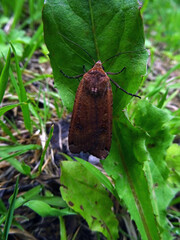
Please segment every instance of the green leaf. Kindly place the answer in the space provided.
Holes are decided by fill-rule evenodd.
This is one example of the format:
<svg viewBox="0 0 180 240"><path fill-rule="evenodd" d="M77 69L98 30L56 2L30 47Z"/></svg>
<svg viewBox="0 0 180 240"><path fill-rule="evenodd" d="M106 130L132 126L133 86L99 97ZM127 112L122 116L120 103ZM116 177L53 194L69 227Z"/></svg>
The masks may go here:
<svg viewBox="0 0 180 240"><path fill-rule="evenodd" d="M26 202L32 199L39 194L42 190L42 186L40 185L39 185L35 187L24 193L24 194L17 198L15 206L15 208L17 208L21 206Z"/></svg>
<svg viewBox="0 0 180 240"><path fill-rule="evenodd" d="M153 206L153 210L155 214L157 221L160 226L161 231L161 235L163 239L170 239L171 237L169 232L169 228L166 217L166 210L171 200L175 196L177 189L170 188L168 181L168 177L169 171L165 159L167 152L167 150L172 143L174 136L170 132L169 124L172 117L168 111L159 109L154 106L147 101L139 102L136 113L135 120L136 124L140 126L145 130L149 137L147 137L146 142L146 148L149 154L149 159L150 161L146 163L145 168L145 172L148 180L149 188L151 199Z"/></svg>
<svg viewBox="0 0 180 240"><path fill-rule="evenodd" d="M66 231L65 222L64 218L60 216L59 218L60 224L60 239L67 240L67 236Z"/></svg>
<svg viewBox="0 0 180 240"><path fill-rule="evenodd" d="M135 111L135 121L136 125L142 128L149 136L146 141L147 150L160 171L162 176L166 179L167 179L168 172L166 164L165 160L164 162L166 152L168 147L169 147L172 142L173 138L173 136L170 132L169 126L168 126L170 121L172 117L169 112L157 108L151 104L147 101L143 100L145 101L139 101L137 105L137 107Z"/></svg>
<svg viewBox="0 0 180 240"><path fill-rule="evenodd" d="M39 169L39 173L41 173L41 171L43 164L46 152L48 147L53 134L54 126L52 126L50 130L50 132L47 140L44 148L42 153L39 166L38 171Z"/></svg>
<svg viewBox="0 0 180 240"><path fill-rule="evenodd" d="M8 153L16 151L23 151L36 150L40 150L41 148L41 146L37 144L31 144L27 145L22 145L6 146L0 146L0 152L6 151L4 152Z"/></svg>
<svg viewBox="0 0 180 240"><path fill-rule="evenodd" d="M24 70L27 66L27 65L33 54L40 42L43 35L43 24L41 24L38 28L35 33L32 37L25 49L23 55L23 59L27 58L26 59L26 62L24 66Z"/></svg>
<svg viewBox="0 0 180 240"><path fill-rule="evenodd" d="M75 159L79 162L92 174L109 190L114 196L118 197L116 192L112 184L108 178L99 170L94 166L88 162L85 161L81 159L76 157Z"/></svg>
<svg viewBox="0 0 180 240"><path fill-rule="evenodd" d="M6 161L10 163L13 167L21 173L25 175L29 175L31 170L30 166L29 166L23 162L22 163L17 160L16 158L11 157L6 160Z"/></svg>
<svg viewBox="0 0 180 240"><path fill-rule="evenodd" d="M115 187L120 199L123 200L131 215L131 218L135 220L142 239L160 239L167 240L171 239L166 218L166 209L168 206L176 191L170 188L167 183L168 171L164 160L166 151L173 138L169 132L169 128L167 124L170 118L166 111L156 108L147 101L140 100L135 109L135 122L136 126L135 128L123 113L120 118L114 119L113 128L113 133L114 137L112 143L110 155L102 162L106 171L113 179L115 183Z"/></svg>
<svg viewBox="0 0 180 240"><path fill-rule="evenodd" d="M7 210L5 205L3 201L0 199L0 213L4 215L7 213Z"/></svg>
<svg viewBox="0 0 180 240"><path fill-rule="evenodd" d="M64 208L66 207L67 209L67 205L66 203L61 197L55 196L50 197L42 196L37 196L37 197L33 199L38 200L40 200L50 205L58 207Z"/></svg>
<svg viewBox="0 0 180 240"><path fill-rule="evenodd" d="M0 108L0 116L1 116L6 112L20 105L25 105L25 103L17 103L19 104L14 104L3 107Z"/></svg>
<svg viewBox="0 0 180 240"><path fill-rule="evenodd" d="M28 144L30 145L23 145L5 146L0 146L0 162L5 160L8 162L15 168L20 172L23 174L28 175L29 175L31 170L30 166L29 166L23 162L18 161L15 157L25 153L30 150L42 149L40 145L32 144ZM11 153L13 154L10 154Z"/></svg>
<svg viewBox="0 0 180 240"><path fill-rule="evenodd" d="M42 201L36 200L31 200L24 204L24 206L26 206L30 208L38 214L43 217L52 216L61 216L70 215L75 214L68 209L69 208L65 209L62 209L62 210L55 208L54 208L50 206L46 203Z"/></svg>
<svg viewBox="0 0 180 240"><path fill-rule="evenodd" d="M17 208L21 206L27 202L27 201L32 200L36 200L41 201L45 203L50 205L59 207L63 208L67 208L67 205L64 200L60 197L56 196L52 196L48 197L39 195L42 190L42 186L40 185L39 185L35 187L26 192L19 197L18 197L16 201L15 208Z"/></svg>
<svg viewBox="0 0 180 240"><path fill-rule="evenodd" d="M15 89L16 92L19 97L20 95L20 91L19 86L16 79L13 74L12 70L10 67L10 73L9 71L10 75L11 82L12 84ZM20 97L19 98L20 100Z"/></svg>
<svg viewBox="0 0 180 240"><path fill-rule="evenodd" d="M180 184L180 146L177 144L172 144L168 149L167 151L166 160L168 166L170 170L169 177L168 179L170 183L174 186L178 187Z"/></svg>
<svg viewBox="0 0 180 240"><path fill-rule="evenodd" d="M9 75L10 58L11 55L10 47L7 55L6 63L2 71L0 78L0 104L3 98L4 93L6 89Z"/></svg>
<svg viewBox="0 0 180 240"><path fill-rule="evenodd" d="M72 110L76 92L79 82L74 79L67 79L60 73L60 69L69 76L74 76L83 73L83 64L88 71L92 66L93 62L89 55L90 54L96 62L98 60L104 61L120 52L124 53L104 63L105 70L109 72L119 72L123 67L127 67L125 71L118 75L112 77L116 82L128 92L136 93L143 80L143 76L146 72L146 63L148 55L144 47L144 39L142 19L140 15L139 6L136 0L122 1L111 0L93 1L84 1L80 3L76 1L55 0L47 0L44 5L43 12L44 32L46 44L50 53L50 58L55 80L55 84L58 89L64 105L70 110ZM129 101L131 97L120 91L115 91L117 87L113 86L114 95L113 100L114 112L117 114ZM131 51L128 53L124 52Z"/></svg>
<svg viewBox="0 0 180 240"><path fill-rule="evenodd" d="M26 150L22 150L24 151L19 151L10 155L7 156L6 154L5 157L0 156L1 157L2 157L0 160L0 162L10 160L8 159L13 158L22 154L28 151Z"/></svg>
<svg viewBox="0 0 180 240"><path fill-rule="evenodd" d="M22 102L27 103L27 104L21 105L22 110L24 119L25 126L31 133L32 129L32 128L30 116L29 107L27 102L27 98L26 91L23 84L22 76L21 71L19 65L18 57L17 56L16 51L13 45L11 43L11 46L13 50L13 52L15 56L16 68L17 72L17 76L19 85L19 89L20 91L16 93L19 93L18 98L19 96L19 101Z"/></svg>
<svg viewBox="0 0 180 240"><path fill-rule="evenodd" d="M2 129L6 134L7 136L8 134L10 138L13 142L17 142L16 136L15 138L12 133L8 127L4 122L0 120L0 126ZM1 108L0 110L1 112Z"/></svg>
<svg viewBox="0 0 180 240"><path fill-rule="evenodd" d="M108 239L112 239L114 240L118 238L118 223L112 211L112 207L113 205L108 193L104 187L98 179L92 174L82 165L80 163L76 162L63 161L61 168L62 173L61 178L61 183L62 185L60 189L62 194L63 198L73 210L77 212L83 216L92 230L102 232Z"/></svg>
<svg viewBox="0 0 180 240"><path fill-rule="evenodd" d="M12 221L14 212L15 206L16 197L18 192L18 186L19 178L17 178L15 187L11 203L10 204L7 215L5 224L4 229L3 236L3 240L7 240L8 239L8 235L9 231Z"/></svg>
<svg viewBox="0 0 180 240"><path fill-rule="evenodd" d="M18 19L19 20L21 13L22 15L22 10L24 2L24 0L20 0L19 2L18 0L18 4L15 4L14 14L13 21L11 28L14 29L16 24L17 24Z"/></svg>

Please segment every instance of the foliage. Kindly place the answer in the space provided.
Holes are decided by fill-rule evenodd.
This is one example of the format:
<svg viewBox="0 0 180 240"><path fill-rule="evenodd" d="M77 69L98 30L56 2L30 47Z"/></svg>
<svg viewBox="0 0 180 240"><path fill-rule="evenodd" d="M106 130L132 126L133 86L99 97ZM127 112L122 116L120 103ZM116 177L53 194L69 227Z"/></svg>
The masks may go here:
<svg viewBox="0 0 180 240"><path fill-rule="evenodd" d="M102 162L106 175L87 162L76 157L77 162L72 161L70 157L66 156L69 161L62 161L61 191L62 197L57 196L47 189L45 184L32 187L17 197L18 187L18 180L9 201L8 206L0 199L0 238L7 239L10 227L15 226L19 229L23 229L18 221L24 216L17 216L15 211L22 207L31 209L42 217L54 216L59 218L61 239L66 239L66 231L63 216L78 214L82 215L92 230L101 232L109 239L117 239L119 231L123 232L118 225L118 221L122 216L117 215L115 206L120 205L129 212L131 219L135 221L142 239L171 239L173 235L179 232L177 224L179 220L179 213L170 207L180 202L178 197L173 199L178 189L180 178L179 168L180 150L179 145L172 143L175 136L179 137L180 110L172 112L166 108L168 103L178 95L179 84L169 80L172 73L180 70L180 65L178 63L164 75L157 75L155 80L140 88L145 100L133 100L127 95L113 87L114 103L114 116L112 145L110 154L107 159ZM58 117L62 118L63 110L59 95L49 89L45 79L53 75L31 72L32 79L24 81L24 76L32 57L36 50L40 51L43 63L48 60L47 51L43 39L43 26L41 22L41 13L44 0L16 0L10 1L2 0L0 4L0 59L0 103L0 127L3 134L0 139L3 143L0 147L0 163L8 162L22 178L23 174L30 182L44 174L44 168L49 142L52 136L53 127L47 137L45 131L48 122L52 122L52 108ZM47 0L44 6L43 18L46 43L50 51L50 58L54 73L56 87L58 88L65 107L72 111L78 81L64 78L59 72L60 68L68 75L72 76L82 73L83 65L88 69L93 65L92 59L83 49L89 52L95 61L100 60L104 61L119 52L132 52L119 55L104 63L105 71L117 72L126 66L126 71L119 75L112 78L129 92L135 93L143 83L146 67L147 53L144 49L143 25L136 0L124 1L83 1L80 6L74 1ZM159 2L161 1L146 1L142 8L147 29L148 40L153 37L153 47L165 42L164 53L172 59L178 59L171 50L178 51L179 31L179 0ZM23 144L19 137L19 125L6 114L15 109L22 113L21 126L28 134L28 144ZM40 154L38 167L34 169L29 163L28 152ZM45 82L46 93L40 85L38 94L30 91L29 87L38 81ZM40 147L39 141L31 143L32 135L36 130L41 137L45 135ZM154 59L157 48L151 47L151 55ZM41 109L39 103L44 103Z"/></svg>
<svg viewBox="0 0 180 240"><path fill-rule="evenodd" d="M61 191L63 195L63 198L74 211L80 213L86 220L89 226L93 231L97 231L101 232L109 239L117 239L118 235L118 222L115 215L112 211L113 204L111 200L108 195L108 193L102 185L100 181L87 169L80 164L76 162L63 162L62 167L62 172L61 181L63 185L61 188ZM76 187L75 183L76 181Z"/></svg>
<svg viewBox="0 0 180 240"><path fill-rule="evenodd" d="M8 238L9 229L10 229L13 217L14 210L15 208L15 204L18 191L18 186L19 178L17 178L15 187L14 192L12 196L12 199L10 204L9 209L7 213L5 224L4 228L3 237L2 235L3 240L7 240Z"/></svg>
<svg viewBox="0 0 180 240"><path fill-rule="evenodd" d="M90 53L92 57L95 61L99 60L103 61L121 52L131 51L129 54L123 54L108 61L104 65L106 71L117 72L121 70L125 65L127 70L120 75L114 77L118 84L130 92L136 92L139 86L142 82L142 77L146 72L146 65L147 53L144 48L144 38L141 19L139 13L139 9L135 7L138 4L134 1L124 3L123 8L121 3L102 1L99 3L86 3L79 8L74 0L69 4L58 1L47 1L44 7L43 14L45 37L45 41L50 52L50 58L55 79L55 83L60 93L64 105L71 111L72 108L78 84L78 81L66 79L60 72L60 69L69 76L79 75L82 71L82 67L84 64L86 69L90 69L93 63L87 53ZM115 114L123 108L131 98L124 94L114 94L114 106ZM105 16L101 19L100 8ZM83 16L83 11L87 12L89 16ZM71 21L68 20L71 15ZM135 25L135 21L139 22ZM85 21L86 17L89 20ZM56 49L54 46L56 43ZM113 90L115 91L115 86ZM113 45L112 43L113 36Z"/></svg>
<svg viewBox="0 0 180 240"><path fill-rule="evenodd" d="M148 27L147 36L150 40L151 39L153 35L154 43L155 44L161 43L165 43L165 49L163 49L167 51L167 54L173 58L174 53L173 55L170 51L178 52L175 54L179 54L178 49L179 51L179 42L180 34L179 30L180 14L180 2L177 0L164 0L162 5L161 1L156 0L152 0L154 1L148 1L148 3L144 9L144 17L145 23ZM180 57L177 58L180 59Z"/></svg>
<svg viewBox="0 0 180 240"><path fill-rule="evenodd" d="M24 81L25 69L37 49L45 53L44 58L47 62L47 50L43 44L43 28L41 23L37 30L31 38L30 36L34 30L35 26L41 22L41 12L43 0L36 1L28 0L29 8L27 8L27 1L22 1L1 1L0 6L0 11L4 13L0 18L0 45L1 49L0 56L1 60L0 91L0 103L1 101L0 114L1 118L0 123L0 127L3 134L0 138L1 143L0 150L0 163L6 162L15 169L19 173L28 177L30 181L41 173L42 167L47 149L52 135L52 131L44 142L43 150L39 143L35 144L23 144L18 137L21 131L14 121L5 115L11 110L18 109L23 112L23 120L21 124L21 128L26 127L31 139L32 130L39 130L41 135L45 130L46 122L51 118L51 114L49 106L50 102L50 96L53 98L56 106L57 114L60 118L62 114L59 109L60 99L58 95L47 88L46 94L40 87L38 97L32 92L26 90L33 83L52 77L50 74L41 74L34 72L28 72L32 76L29 81ZM17 220L20 216L13 214L14 210L26 205L42 216L61 216L73 214L61 198L53 195L45 191L45 197L42 193L43 188L38 186L38 192L36 187L26 192L15 200L13 197L13 206L9 201L9 211L1 199L0 204L0 238L7 239L9 231L11 225L15 226L22 230L23 229L20 225ZM38 171L34 171L27 160L28 152L41 152L42 149L42 154L40 164ZM44 103L44 107L40 109L39 104L40 100ZM17 195L17 185L14 191L14 196ZM8 102L4 99L9 93ZM29 16L27 16L26 10L29 10ZM22 68L22 63L26 62ZM27 26L29 32L27 32Z"/></svg>
<svg viewBox="0 0 180 240"><path fill-rule="evenodd" d="M128 2L129 5L119 3L119 7L115 1L85 4L81 8L74 2L68 3L56 1L47 1L44 7L43 15L45 35L45 40L49 50L51 62L54 72L56 85L59 90L62 99L65 106L71 110L75 95L78 83L75 83L60 74L60 69L70 76L79 75L81 67L85 61L86 68L89 69L89 54L84 53L83 49L92 54L93 60L106 59L122 51L123 52L129 50L134 52L130 54L123 54L116 57L109 63L104 64L106 69L116 72L124 66L127 66L127 71L123 74L114 78L121 86L131 92L136 91L141 83L141 77L145 72L147 54L143 49L143 36L141 19L139 13L138 6L135 1ZM169 132L169 126L168 124L171 119L171 115L160 109L154 106L145 100L140 101L133 109L135 113L133 117L134 123L132 122L131 117L122 113L122 109L126 106L129 101L129 96L122 94L118 94L114 91L113 103L114 111L113 134L111 151L107 159L102 162L104 168L115 184L113 191L118 200L122 200L131 215L131 218L135 220L142 239L171 239L170 232L167 222L165 211L176 192L167 185L168 170L164 160L167 149L172 143L173 137ZM109 239L117 239L117 230L112 232L107 230L106 226L105 215L100 207L102 205L98 196L97 190L91 187L96 185L100 193L106 189L99 189L99 180L94 178L90 169L89 172L76 162L62 163L62 172L61 183L65 186L61 188L62 194L68 205L85 218L92 230L99 230ZM79 187L81 184L80 188L88 202L84 201L80 196ZM83 11L89 13L89 17L84 21ZM96 214L90 210L94 208L94 203L96 203ZM102 12L107 14L99 21ZM74 181L78 181L78 186L74 185ZM105 222L102 227L102 215ZM105 22L111 20L109 25ZM106 42L102 45L102 39ZM69 16L71 16L71 20L69 23ZM166 199L162 204L162 199ZM81 41L86 38L85 42ZM89 208L85 205L88 204Z"/></svg>
<svg viewBox="0 0 180 240"><path fill-rule="evenodd" d="M0 104L3 98L4 93L6 89L9 75L9 70L10 60L10 56L11 52L9 48L9 51L7 57L6 63L2 71L2 73L0 77Z"/></svg>
<svg viewBox="0 0 180 240"><path fill-rule="evenodd" d="M17 227L22 229L22 228L18 223L16 220L17 215L13 215L14 210L21 207L22 206L26 206L30 208L36 212L41 216L43 217L52 216L56 216L73 215L74 213L69 208L61 197L54 196L46 191L45 189L45 193L42 197L43 186L37 186L26 192L17 198L18 186L18 181L17 179L13 196L10 197L9 201L10 205L8 210L6 208L1 200L0 203L0 211L1 215L0 222L2 225L5 221L5 225L2 237L3 240L6 240L8 235L9 230L12 221Z"/></svg>
<svg viewBox="0 0 180 240"><path fill-rule="evenodd" d="M27 18L27 13L23 10L25 10L26 0L15 0L10 2L6 1L1 1L0 6L0 12L4 13L0 18L0 28L1 26L0 35L0 47L1 51L0 54L0 58L7 55L9 47L7 43L11 42L16 50L17 56L23 59L28 56L23 54L27 51L27 48L34 52L34 47L36 48L42 45L43 41L42 34L42 27L41 29L41 33L37 38L33 37L33 43L27 33L24 29L29 26L31 30L34 30L34 25L41 20L41 14L40 9L42 9L43 4L43 0L38 0L35 5L33 0L28 0L29 10L29 15ZM11 16L12 21L8 21ZM19 26L18 23L22 23Z"/></svg>

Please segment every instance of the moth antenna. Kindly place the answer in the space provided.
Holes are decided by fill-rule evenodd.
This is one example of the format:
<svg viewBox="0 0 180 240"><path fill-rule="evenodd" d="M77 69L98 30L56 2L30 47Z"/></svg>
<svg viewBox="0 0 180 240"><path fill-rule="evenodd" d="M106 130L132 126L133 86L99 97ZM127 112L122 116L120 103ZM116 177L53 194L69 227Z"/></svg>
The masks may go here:
<svg viewBox="0 0 180 240"><path fill-rule="evenodd" d="M69 76L66 74L61 70L60 71L66 78L73 79L77 79L83 76L84 74L85 73L75 76Z"/></svg>
<svg viewBox="0 0 180 240"><path fill-rule="evenodd" d="M110 81L118 88L127 94L134 97L137 97L141 99L141 97L139 96L128 92L119 86L115 81L110 78Z"/></svg>
<svg viewBox="0 0 180 240"><path fill-rule="evenodd" d="M91 61L92 59L94 63L96 63L92 56L83 48L78 44L71 40L65 36L63 34L59 33L61 36L70 42L77 46L87 54L91 59Z"/></svg>
<svg viewBox="0 0 180 240"><path fill-rule="evenodd" d="M102 64L103 64L108 61L115 57L116 57L122 54L132 53L144 51L147 49L143 49L141 50L134 51L130 51L120 52L118 53L113 56L112 56L104 61Z"/></svg>
<svg viewBox="0 0 180 240"><path fill-rule="evenodd" d="M120 71L115 73L110 72L106 72L106 74L111 75L117 75L123 72L126 68L127 67L122 67L124 68Z"/></svg>

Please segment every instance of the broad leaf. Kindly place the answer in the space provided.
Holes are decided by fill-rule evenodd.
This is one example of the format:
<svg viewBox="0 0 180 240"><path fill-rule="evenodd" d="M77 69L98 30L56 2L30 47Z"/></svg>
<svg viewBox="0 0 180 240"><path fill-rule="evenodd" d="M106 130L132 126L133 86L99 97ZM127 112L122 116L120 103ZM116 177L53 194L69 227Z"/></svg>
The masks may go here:
<svg viewBox="0 0 180 240"><path fill-rule="evenodd" d="M167 185L167 169L165 165L165 153L169 145L172 141L172 137L166 124L168 122L169 118L165 111L159 109L153 106L147 101L140 101L137 108L135 110L136 114L135 119L136 127L134 127L128 119L123 114L120 119L114 119L114 139L113 139L111 152L108 158L103 163L103 165L108 174L114 179L116 190L119 196L124 202L133 219L134 219L141 234L142 239L160 239L167 240L171 239L170 233L168 231L168 227L166 217L166 209L175 192Z"/></svg>
<svg viewBox="0 0 180 240"><path fill-rule="evenodd" d="M61 191L63 198L73 210L81 214L85 219L92 230L102 232L107 238L113 240L117 239L118 235L118 223L112 211L112 207L113 205L108 193L97 178L87 170L84 166L77 162L68 162L64 161L62 164Z"/></svg>
<svg viewBox="0 0 180 240"><path fill-rule="evenodd" d="M92 59L104 61L112 58L104 63L105 71L112 72L119 72L124 66L127 69L120 74L112 77L119 85L129 92L136 93L143 80L143 76L146 72L146 63L148 55L144 47L144 39L142 19L140 15L140 7L136 0L119 1L113 0L91 1L82 1L79 3L74 0L69 1L61 0L47 0L44 5L43 14L45 41L50 53L50 59L55 80L55 84L58 89L64 104L69 110L72 110L76 92L79 82L74 79L69 79L63 76L60 72L61 69L67 76L74 76L83 73L83 65L85 65L86 71L90 69L94 63ZM113 85L113 108L114 114L113 141L110 155L106 162L109 161L106 171L114 177L119 195L130 209L129 210L135 220L138 227L142 235L143 239L159 239L159 230L156 219L153 212L152 206L149 208L144 205L145 200L150 201L148 185L143 169L143 162L148 159L145 143L146 136L145 131L140 130L133 127L122 114L122 110L132 98L119 90ZM63 163L61 180L65 187L61 189L64 198L74 210L80 213L87 221L91 229L103 232L104 235L110 239L116 239L117 235L114 225L108 225L112 235L110 236L106 228L99 227L96 222L92 224L92 218L89 214L89 207L91 211L93 205L87 203L91 198L96 197L95 190L89 189L94 181L100 184L98 179L87 170L77 163ZM126 166L122 165L118 150L123 146L130 162L135 160L130 170L135 172L138 167L137 175L133 176L133 180L139 176L144 182L143 191L145 188L145 198L141 199L140 191L136 183L134 188L130 185L131 181L126 170ZM106 208L103 201L101 212L103 213L102 220L105 221L107 214L103 212ZM119 135L122 125L125 128L123 137ZM122 184L120 174L124 174L123 180L127 182L127 185ZM142 200L143 206L139 208L135 203L141 203ZM137 188L137 195L134 195L132 191ZM143 158L138 158L138 163L136 158L140 153ZM84 211L80 208L82 200ZM147 214L147 216L141 212L142 208ZM88 186L83 184L88 181ZM74 185L78 180L78 186ZM124 53L119 56L119 52ZM116 57L110 58L116 54ZM73 196L73 202L70 200ZM151 234L150 228L153 229Z"/></svg>
<svg viewBox="0 0 180 240"><path fill-rule="evenodd" d="M147 53L144 49L144 40L142 19L140 15L139 5L136 0L122 1L111 0L91 1L84 1L78 2L74 0L70 1L64 0L47 0L44 5L43 14L44 29L45 41L50 53L50 58L55 80L55 84L58 89L64 104L69 110L72 110L76 92L79 82L75 79L68 79L61 74L60 70L70 76L78 75L83 73L83 64L88 71L94 63L89 54L90 54L95 61L99 60L104 61L120 52L125 53L107 61L104 65L106 71L111 72L119 72L124 66L127 69L113 78L121 87L130 92L135 93L142 82L142 77L146 72L146 67ZM113 99L115 112L121 112L122 108L127 104L131 97L120 91L115 91L117 87L113 86L114 95ZM130 51L129 54L124 52Z"/></svg>

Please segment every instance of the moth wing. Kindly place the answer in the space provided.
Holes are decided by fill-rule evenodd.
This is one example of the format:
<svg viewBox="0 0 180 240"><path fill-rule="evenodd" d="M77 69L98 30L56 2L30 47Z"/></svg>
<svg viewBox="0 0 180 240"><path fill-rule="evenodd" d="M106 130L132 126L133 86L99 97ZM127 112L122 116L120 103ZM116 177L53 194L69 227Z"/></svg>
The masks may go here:
<svg viewBox="0 0 180 240"><path fill-rule="evenodd" d="M84 87L84 79L82 79L77 90L76 96L74 104L71 122L69 132L69 148L72 153L88 152L93 155L101 159L106 158L109 152L111 146L112 128L112 105L113 101L112 90L109 80L107 83L105 94L101 96L95 96L91 94L87 94L87 93Z"/></svg>

